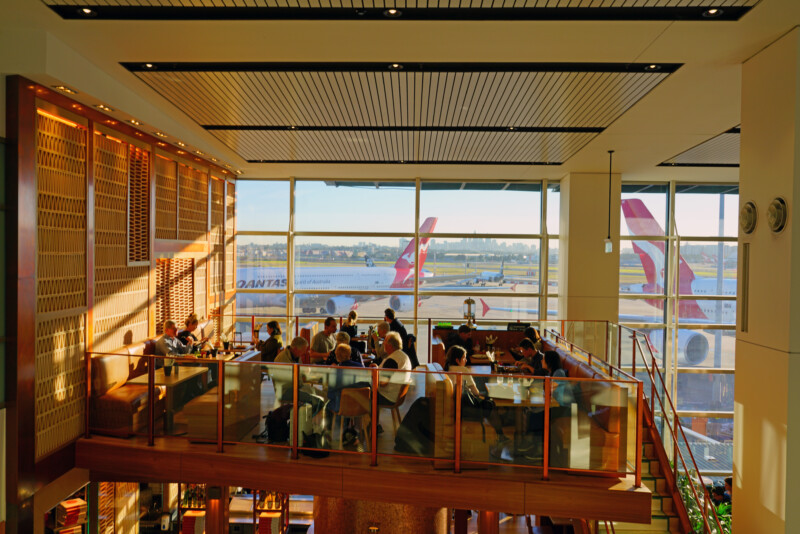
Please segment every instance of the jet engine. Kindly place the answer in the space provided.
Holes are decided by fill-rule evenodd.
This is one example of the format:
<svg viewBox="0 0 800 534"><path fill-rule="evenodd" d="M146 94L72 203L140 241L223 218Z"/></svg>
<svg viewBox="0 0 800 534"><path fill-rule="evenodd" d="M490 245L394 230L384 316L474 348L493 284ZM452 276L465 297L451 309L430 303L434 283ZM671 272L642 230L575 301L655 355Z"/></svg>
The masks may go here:
<svg viewBox="0 0 800 534"><path fill-rule="evenodd" d="M390 307L396 311L404 311L413 310L415 305L414 298L412 295L403 295L401 296L395 295L390 298Z"/></svg>
<svg viewBox="0 0 800 534"><path fill-rule="evenodd" d="M328 314L332 316L345 315L350 311L355 303L355 299L347 296L337 296L329 299L326 303L325 308Z"/></svg>

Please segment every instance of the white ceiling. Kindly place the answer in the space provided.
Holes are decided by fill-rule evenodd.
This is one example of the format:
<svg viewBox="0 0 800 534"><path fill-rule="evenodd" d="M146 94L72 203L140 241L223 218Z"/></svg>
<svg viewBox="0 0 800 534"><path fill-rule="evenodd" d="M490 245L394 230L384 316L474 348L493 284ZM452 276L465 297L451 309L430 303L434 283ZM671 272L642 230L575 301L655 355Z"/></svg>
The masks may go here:
<svg viewBox="0 0 800 534"><path fill-rule="evenodd" d="M251 177L315 176L324 177L430 177L559 178L569 172L605 172L608 148L616 150L614 168L628 179L738 180L737 168L668 168L658 164L740 124L741 64L800 22L799 0L763 0L739 21L648 21L644 22L534 21L148 21L63 20L38 0L3 0L0 6L0 42L6 52L0 58L0 72L24 74L43 83L63 82L82 92L78 97L89 103L101 101L179 139L235 165ZM126 69L119 62L505 62L682 63L682 67L656 87L561 166L490 166L379 164L250 164Z"/></svg>

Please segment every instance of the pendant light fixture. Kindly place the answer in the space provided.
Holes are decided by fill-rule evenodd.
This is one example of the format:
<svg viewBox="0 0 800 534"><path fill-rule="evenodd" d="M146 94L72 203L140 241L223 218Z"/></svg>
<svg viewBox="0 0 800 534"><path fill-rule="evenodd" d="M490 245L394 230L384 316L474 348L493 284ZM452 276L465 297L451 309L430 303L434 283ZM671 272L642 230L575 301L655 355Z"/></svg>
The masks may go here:
<svg viewBox="0 0 800 534"><path fill-rule="evenodd" d="M604 241L605 249L606 254L612 253L613 247L610 234L612 210L611 200L612 198L612 162L614 150L608 150L609 158L608 185L608 214L607 233L607 237Z"/></svg>

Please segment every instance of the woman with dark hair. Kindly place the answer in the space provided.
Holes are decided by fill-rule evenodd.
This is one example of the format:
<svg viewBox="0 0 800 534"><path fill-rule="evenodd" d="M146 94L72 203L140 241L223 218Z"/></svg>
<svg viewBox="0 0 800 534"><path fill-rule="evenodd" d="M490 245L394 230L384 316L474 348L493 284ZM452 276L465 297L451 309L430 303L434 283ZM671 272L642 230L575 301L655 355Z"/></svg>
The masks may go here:
<svg viewBox="0 0 800 534"><path fill-rule="evenodd" d="M261 350L261 360L265 362L274 362L276 357L283 347L283 343L281 333L281 329L279 323L273 320L267 323L267 332L270 337L265 341L258 341L257 348Z"/></svg>
<svg viewBox="0 0 800 534"><path fill-rule="evenodd" d="M562 378L567 376L567 375L561 364L561 359L559 355L556 351L546 351L542 362L543 368L547 370L549 375L554 378Z"/></svg>
<svg viewBox="0 0 800 534"><path fill-rule="evenodd" d="M497 434L497 443L491 450L502 452L502 446L509 438L504 435L501 420L492 400L481 396L479 391L471 374L462 374L462 417L466 420L481 422L486 418ZM446 354L445 372L452 373L471 373L470 369L466 367L467 359L467 351L459 345L450 346Z"/></svg>

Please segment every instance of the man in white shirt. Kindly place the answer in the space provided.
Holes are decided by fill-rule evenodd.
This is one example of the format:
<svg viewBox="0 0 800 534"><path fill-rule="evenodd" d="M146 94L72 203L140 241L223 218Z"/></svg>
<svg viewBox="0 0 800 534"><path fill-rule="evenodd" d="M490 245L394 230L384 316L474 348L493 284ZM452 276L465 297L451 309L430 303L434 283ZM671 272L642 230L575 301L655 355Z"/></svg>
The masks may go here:
<svg viewBox="0 0 800 534"><path fill-rule="evenodd" d="M378 405L393 405L397 402L401 389L406 385L410 383L410 373L400 371L411 371L411 366L410 359L401 349L402 341L398 332L390 332L384 339L384 347L387 355L381 363L380 369L396 369L397 371L382 373L379 380ZM371 366L375 367L377 365L373 364Z"/></svg>
<svg viewBox="0 0 800 534"><path fill-rule="evenodd" d="M185 345L177 338L177 327L175 322L171 320L166 320L163 327L164 333L156 342L154 351L155 355L165 356L172 355L182 355L191 353L193 347L191 343ZM163 364L170 367L173 363L173 359L166 359Z"/></svg>

